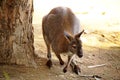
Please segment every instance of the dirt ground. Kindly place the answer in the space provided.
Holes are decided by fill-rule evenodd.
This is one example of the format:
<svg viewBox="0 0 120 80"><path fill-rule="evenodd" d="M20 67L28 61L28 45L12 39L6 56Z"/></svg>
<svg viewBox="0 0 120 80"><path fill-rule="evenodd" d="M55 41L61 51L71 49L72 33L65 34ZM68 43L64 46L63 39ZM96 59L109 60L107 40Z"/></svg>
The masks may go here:
<svg viewBox="0 0 120 80"><path fill-rule="evenodd" d="M38 64L36 69L34 68L28 68L23 66L11 65L0 65L0 80L95 80L95 78L89 77L80 77L80 75L97 75L103 78L100 79L103 80L120 80L120 36L120 32L107 32L93 31L86 34L83 34L82 37L83 45L84 57L80 59L78 58L77 57L77 62L81 69L81 74L79 75L74 74L70 67L67 73L63 73L62 70L65 65L62 66L60 65L58 60L54 54L55 53L52 53L53 57L52 56L53 63L53 67L50 69L47 68L45 64L46 64L47 60L46 53L46 46L45 46L40 25L34 25L35 43L35 50L36 54L40 57L36 58L37 65ZM90 68L88 67L96 65L102 65L103 63L104 65L100 67ZM66 63L67 60L67 56L63 55L62 56L62 57Z"/></svg>

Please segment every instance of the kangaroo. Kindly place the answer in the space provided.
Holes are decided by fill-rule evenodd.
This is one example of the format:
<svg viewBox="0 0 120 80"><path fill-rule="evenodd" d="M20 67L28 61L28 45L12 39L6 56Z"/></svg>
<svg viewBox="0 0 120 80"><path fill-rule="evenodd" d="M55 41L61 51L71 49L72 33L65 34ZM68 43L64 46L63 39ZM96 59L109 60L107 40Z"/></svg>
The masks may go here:
<svg viewBox="0 0 120 80"><path fill-rule="evenodd" d="M63 72L67 72L67 69L70 64L71 66L73 71L77 74L80 72L80 68L79 67L74 61L74 56L77 55L80 59L83 56L82 43L80 39L81 34L85 31L80 32L80 26L79 21L72 11L71 10L70 8L64 7L55 7L57 8L53 8L47 15L43 17L42 22L42 27L43 37L47 47L47 56L48 60L46 64L50 69L52 65L51 56L51 50L49 49L52 49L59 60L61 65L65 64L64 63L64 62L61 57L60 54L62 53L66 53L68 56L68 61L66 65L63 70Z"/></svg>

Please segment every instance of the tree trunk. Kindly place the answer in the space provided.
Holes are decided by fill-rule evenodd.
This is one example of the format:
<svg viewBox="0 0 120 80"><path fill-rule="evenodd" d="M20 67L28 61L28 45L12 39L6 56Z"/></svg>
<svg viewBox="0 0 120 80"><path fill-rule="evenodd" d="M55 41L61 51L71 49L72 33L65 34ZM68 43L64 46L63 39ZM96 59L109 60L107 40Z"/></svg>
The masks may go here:
<svg viewBox="0 0 120 80"><path fill-rule="evenodd" d="M16 64L30 66L35 66L34 55L34 45L33 47L34 39L33 33L32 20L33 4L33 0L0 0L0 63L11 64Z"/></svg>

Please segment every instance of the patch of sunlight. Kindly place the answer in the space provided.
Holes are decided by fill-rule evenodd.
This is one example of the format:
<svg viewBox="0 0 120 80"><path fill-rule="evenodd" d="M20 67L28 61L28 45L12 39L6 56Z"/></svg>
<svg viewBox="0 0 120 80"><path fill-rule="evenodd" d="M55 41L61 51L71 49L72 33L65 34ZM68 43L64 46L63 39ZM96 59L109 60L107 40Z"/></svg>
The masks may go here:
<svg viewBox="0 0 120 80"><path fill-rule="evenodd" d="M117 46L115 47L119 46L119 45L109 41L105 39L99 39L98 37L94 36L89 36L85 37L82 37L81 39L83 43L83 44L88 46L95 47L108 48L112 46Z"/></svg>

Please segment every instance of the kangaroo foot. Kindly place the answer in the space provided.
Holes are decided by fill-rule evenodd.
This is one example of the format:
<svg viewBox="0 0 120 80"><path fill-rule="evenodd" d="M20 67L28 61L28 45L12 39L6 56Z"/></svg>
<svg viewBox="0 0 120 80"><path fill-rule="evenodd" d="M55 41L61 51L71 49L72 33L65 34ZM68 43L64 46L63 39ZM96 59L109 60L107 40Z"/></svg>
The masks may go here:
<svg viewBox="0 0 120 80"><path fill-rule="evenodd" d="M50 60L48 60L46 64L48 67L49 68L53 67L52 66L52 61Z"/></svg>
<svg viewBox="0 0 120 80"><path fill-rule="evenodd" d="M78 65L74 65L73 72L75 72L78 76L81 72L81 71Z"/></svg>
<svg viewBox="0 0 120 80"><path fill-rule="evenodd" d="M64 65L64 61L62 61L61 60L60 65Z"/></svg>

